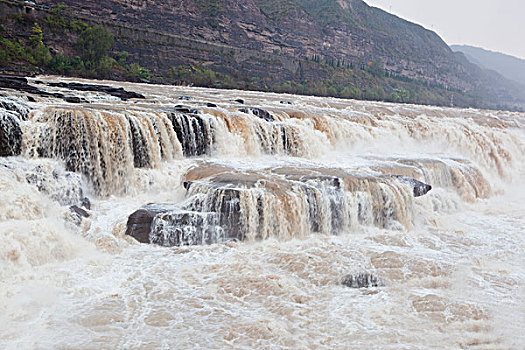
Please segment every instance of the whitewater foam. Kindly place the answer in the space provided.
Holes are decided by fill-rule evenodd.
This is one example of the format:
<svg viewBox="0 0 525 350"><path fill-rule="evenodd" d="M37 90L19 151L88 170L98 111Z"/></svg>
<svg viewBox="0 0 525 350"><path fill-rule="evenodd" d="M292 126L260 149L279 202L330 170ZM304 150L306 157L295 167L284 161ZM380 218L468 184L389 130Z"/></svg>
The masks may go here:
<svg viewBox="0 0 525 350"><path fill-rule="evenodd" d="M368 348L449 348L517 349L525 342L521 329L524 320L525 248L523 200L525 139L523 114L355 101L263 93L105 82L145 94L146 100L125 102L93 92L74 92L92 103L74 107L45 98L27 104L31 109L26 122L19 117L23 135L20 157L0 158L0 347L8 349L183 348L295 348L299 349ZM183 207L197 198L211 199L218 189L241 189L240 216L247 241L168 248L139 243L125 234L128 215L148 203ZM382 280L383 286L357 289L342 286L344 276L369 272ZM69 219L70 207L86 196L91 198L90 216L78 226ZM414 199L410 187L392 176L401 176L422 181L434 187L426 195ZM316 178L299 181L304 172L335 176L346 181L339 189ZM243 107L258 107L271 113L274 122L238 110ZM368 212L358 209L370 192L378 196ZM179 95L192 97L183 104L200 113L179 112ZM366 191L354 184L352 175L371 179ZM394 220L391 211L374 211L389 201L398 209ZM315 212L307 199L311 187L317 196ZM265 216L260 215L258 197L265 200ZM200 203L203 214L215 208ZM195 181L198 186L185 188L184 181ZM374 223L375 217L385 219L390 225ZM384 192L369 190L377 182ZM69 117L68 130L59 119ZM309 216L319 217L315 228ZM344 221L331 219L336 212ZM207 102L217 104L219 108L207 107ZM243 98L245 106L232 101Z"/></svg>

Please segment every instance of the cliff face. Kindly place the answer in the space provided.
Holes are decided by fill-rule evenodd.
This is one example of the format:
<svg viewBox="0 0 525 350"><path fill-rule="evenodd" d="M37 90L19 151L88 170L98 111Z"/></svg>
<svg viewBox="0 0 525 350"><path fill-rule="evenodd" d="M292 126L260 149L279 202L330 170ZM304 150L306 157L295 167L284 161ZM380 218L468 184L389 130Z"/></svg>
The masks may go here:
<svg viewBox="0 0 525 350"><path fill-rule="evenodd" d="M182 65L201 65L253 84L248 88L269 89L277 84L307 84L319 81L335 81L340 90L350 85L363 92L378 86L388 95L400 89L411 89L399 81L415 81L428 89L407 102L447 104L454 90L456 102L462 101L461 106L525 106L525 94L501 77L486 72L456 54L433 32L368 5L362 0L99 0L68 0L67 5L73 16L91 25L101 24L115 35L114 52L127 51L131 60L149 69L158 77L164 77L171 67ZM59 52L70 52L73 41L52 34L45 39ZM363 76L359 68L379 67L381 76ZM338 71L339 67L355 68L357 73L348 73L342 78ZM56 7L63 0L48 0L46 4ZM385 81L383 72L389 77L397 77L397 81ZM345 96L339 92L336 96Z"/></svg>
<svg viewBox="0 0 525 350"><path fill-rule="evenodd" d="M109 22L106 24L161 32L198 46L199 42L211 43L219 50L227 51L239 49L251 58L263 53L269 56L286 56L292 60L310 58L316 56L323 60L333 60L346 63L361 64L381 60L388 72L413 78L423 78L432 82L462 89L469 88L462 77L464 68L457 61L448 46L433 32L369 6L361 0L247 0L242 2L234 0L168 0L164 1L128 0L104 0L96 1L70 0L67 4L84 17ZM191 59L202 59L215 64L217 59L200 51L201 58L182 50ZM50 1L59 4L60 0Z"/></svg>

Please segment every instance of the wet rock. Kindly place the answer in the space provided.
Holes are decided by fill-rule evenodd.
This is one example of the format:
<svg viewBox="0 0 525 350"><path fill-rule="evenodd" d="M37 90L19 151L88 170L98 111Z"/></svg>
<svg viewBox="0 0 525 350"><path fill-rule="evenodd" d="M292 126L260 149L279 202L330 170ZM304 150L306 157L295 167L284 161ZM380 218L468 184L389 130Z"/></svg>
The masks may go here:
<svg viewBox="0 0 525 350"><path fill-rule="evenodd" d="M410 185L413 189L413 193L414 197L419 197L424 195L428 193L432 188L432 186L424 183L415 179L396 175L392 176L401 182Z"/></svg>
<svg viewBox="0 0 525 350"><path fill-rule="evenodd" d="M189 106L183 105L176 105L174 108L175 111L180 113L187 114L200 114L200 111L196 109Z"/></svg>
<svg viewBox="0 0 525 350"><path fill-rule="evenodd" d="M118 98L125 101L135 98L136 99L144 99L145 97L141 94L132 91L128 91L122 88L117 88L109 86L103 85L87 84L74 82L72 83L59 82L57 83L48 83L48 86L66 88L71 90L84 91L89 91L105 93Z"/></svg>
<svg viewBox="0 0 525 350"><path fill-rule="evenodd" d="M206 103L206 106L210 108L214 108L218 107L216 104L212 103Z"/></svg>
<svg viewBox="0 0 525 350"><path fill-rule="evenodd" d="M320 232L330 234L338 234L345 231L349 225L360 224L388 228L409 227L412 208L396 204L395 200L410 199L411 195L409 188L399 183L391 177L381 177L352 175L337 169L310 169L292 168L272 169L272 173L248 174L244 172L229 171L224 167L219 167L216 175L207 174L201 178L198 171L194 174L190 173L182 184L188 192L186 201L177 211L169 210L148 222L152 222L150 239L153 243L164 245L206 244L232 240L243 241L248 237L255 240L261 240L273 235L285 234L309 228L309 232ZM281 220L293 221L295 216L305 217L305 221L293 223L301 226L284 227L280 225ZM368 278L368 285L374 285L377 281L365 276L354 276L354 284L362 284ZM297 205L296 200L301 202L301 212L288 217L289 205ZM349 201L349 191L353 194Z"/></svg>
<svg viewBox="0 0 525 350"><path fill-rule="evenodd" d="M416 180L416 182L413 188L413 192L415 197L419 197L424 195L428 193L432 188L433 187L429 185Z"/></svg>
<svg viewBox="0 0 525 350"><path fill-rule="evenodd" d="M236 102L240 104L244 104L246 102L242 99L235 99L234 102Z"/></svg>
<svg viewBox="0 0 525 350"><path fill-rule="evenodd" d="M38 88L34 86L30 85L25 77L12 76L0 75L0 88L6 88L41 96L46 97L51 97L63 99L67 99L64 95L60 93L51 93L43 91Z"/></svg>
<svg viewBox="0 0 525 350"><path fill-rule="evenodd" d="M75 205L70 207L70 211L76 214L81 217L86 218L88 218L90 215L87 211Z"/></svg>
<svg viewBox="0 0 525 350"><path fill-rule="evenodd" d="M369 273L360 273L358 274L354 274L348 275L344 277L341 283L343 285L350 288L362 288L379 287L384 285L382 281L377 277Z"/></svg>
<svg viewBox="0 0 525 350"><path fill-rule="evenodd" d="M90 202L89 198L85 197L82 199L81 206L84 208L88 210L91 210L91 200Z"/></svg>
<svg viewBox="0 0 525 350"><path fill-rule="evenodd" d="M69 103L86 103L88 102L84 99L76 96L68 96L64 97L64 100Z"/></svg>
<svg viewBox="0 0 525 350"><path fill-rule="evenodd" d="M179 98L177 99L185 101L190 101L195 100L192 97L188 96L179 96Z"/></svg>
<svg viewBox="0 0 525 350"><path fill-rule="evenodd" d="M280 101L280 104L291 105L292 105L292 103L288 101Z"/></svg>
<svg viewBox="0 0 525 350"><path fill-rule="evenodd" d="M150 243L168 247L186 245L198 245L218 243L222 242L226 240L225 231L217 225L217 215L214 213L209 213L187 212L184 211L180 212L171 212L160 214L155 217L151 226Z"/></svg>
<svg viewBox="0 0 525 350"><path fill-rule="evenodd" d="M28 105L20 101L13 98L8 97L0 98L0 107L17 115L20 120L27 120L31 109Z"/></svg>
<svg viewBox="0 0 525 350"><path fill-rule="evenodd" d="M334 176L312 175L308 175L310 176L302 176L298 178L295 178L296 180L304 182L312 181L320 183L323 182L328 184L333 187L337 189L341 189L342 179L339 178Z"/></svg>
<svg viewBox="0 0 525 350"><path fill-rule="evenodd" d="M4 75L0 75L0 88L5 88L20 91L32 93L39 94L40 90L33 86L29 85L27 80L25 77L13 76Z"/></svg>
<svg viewBox="0 0 525 350"><path fill-rule="evenodd" d="M83 220L91 216L90 215L86 210L85 210L75 205L69 208L70 212L69 220L73 222L75 225L80 226Z"/></svg>
<svg viewBox="0 0 525 350"><path fill-rule="evenodd" d="M84 196L83 183L80 175L78 174L66 171L60 168L50 169L44 166L37 166L27 170L26 177L26 181L31 184L35 185L38 191L48 195L55 201L62 205L77 206L81 206L89 210L91 206L88 198Z"/></svg>
<svg viewBox="0 0 525 350"><path fill-rule="evenodd" d="M157 205L149 205L139 209L130 215L127 222L127 227L126 234L134 238L138 241L142 243L150 243L150 238L151 226L154 219L158 214L164 213L171 210L171 208Z"/></svg>
<svg viewBox="0 0 525 350"><path fill-rule="evenodd" d="M142 208L131 215L128 220L126 233L143 243L150 243L165 246L172 246L206 244L220 243L230 241L243 241L248 233L241 224L240 189L222 188L216 188L212 190L212 195L205 201L192 201L180 209L166 204L150 205ZM189 187L190 183L188 182L184 184Z"/></svg>
<svg viewBox="0 0 525 350"><path fill-rule="evenodd" d="M245 113L250 114L250 113L264 120L271 122L272 122L276 119L267 111L256 107L246 107L248 108L243 108L239 109L239 111Z"/></svg>
<svg viewBox="0 0 525 350"><path fill-rule="evenodd" d="M4 157L9 156L16 156L20 155L21 151L22 139L22 131L19 120L16 115L8 111L4 111L0 109L0 156Z"/></svg>

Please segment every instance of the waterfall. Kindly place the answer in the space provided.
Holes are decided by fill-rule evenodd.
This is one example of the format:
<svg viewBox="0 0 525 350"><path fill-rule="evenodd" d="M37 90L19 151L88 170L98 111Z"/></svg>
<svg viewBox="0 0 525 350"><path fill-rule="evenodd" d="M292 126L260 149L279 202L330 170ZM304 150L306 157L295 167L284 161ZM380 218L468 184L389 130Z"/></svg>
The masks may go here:
<svg viewBox="0 0 525 350"><path fill-rule="evenodd" d="M189 97L184 99L185 105L175 104L165 98L135 105L128 103L102 104L97 96L96 103L80 105L56 104L51 98L43 102L30 104L12 99L1 100L0 137L2 155L21 155L25 158L53 158L64 162L65 170L82 175L97 196L104 197L137 193L137 170L163 169L166 162L188 158L191 165L183 179L186 195L185 202L164 204L167 208L147 214L147 222L130 222L128 226L139 225L141 241L164 245L206 244L233 240L262 240L271 237L286 239L313 234L335 235L355 230L362 226L410 230L415 220L414 202L432 188L443 188L454 192L467 203L489 197L493 191L486 176L514 177L511 169L522 156L516 135L507 131L517 126L520 119L513 115L507 118L493 117L484 112L469 111L468 119L458 116L457 111L440 108L333 102L323 104L312 98L300 98L292 105L259 100L252 106L240 106L226 98L212 103ZM292 160L290 165L285 164L269 167L259 164L252 169L232 166L219 160L224 157L250 157L273 156ZM409 155L395 156L397 150L410 148L416 145L460 151L464 158L442 156L423 158ZM353 156L358 158L356 165L340 166L333 162L321 166L323 157L337 159L338 155ZM383 150L392 156L378 155L376 150ZM371 146L376 149L375 155L366 150ZM89 101L91 95L84 93L82 99ZM128 233L137 231L134 227L128 227Z"/></svg>

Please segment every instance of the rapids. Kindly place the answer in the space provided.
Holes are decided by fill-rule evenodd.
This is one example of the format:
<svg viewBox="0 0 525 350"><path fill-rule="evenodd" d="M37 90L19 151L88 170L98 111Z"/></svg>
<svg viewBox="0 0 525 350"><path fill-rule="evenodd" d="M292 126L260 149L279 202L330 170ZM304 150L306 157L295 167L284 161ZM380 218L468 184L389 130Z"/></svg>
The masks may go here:
<svg viewBox="0 0 525 350"><path fill-rule="evenodd" d="M82 349L263 348L323 349L346 348L434 348L517 349L525 343L521 326L525 321L525 208L522 203L525 193L525 115L518 113L369 102L254 92L103 82L145 96L127 100L92 89L69 90L66 78L40 77L29 83L50 94L41 96L6 90L0 93L0 349ZM81 103L67 103L53 96L60 95Z"/></svg>

